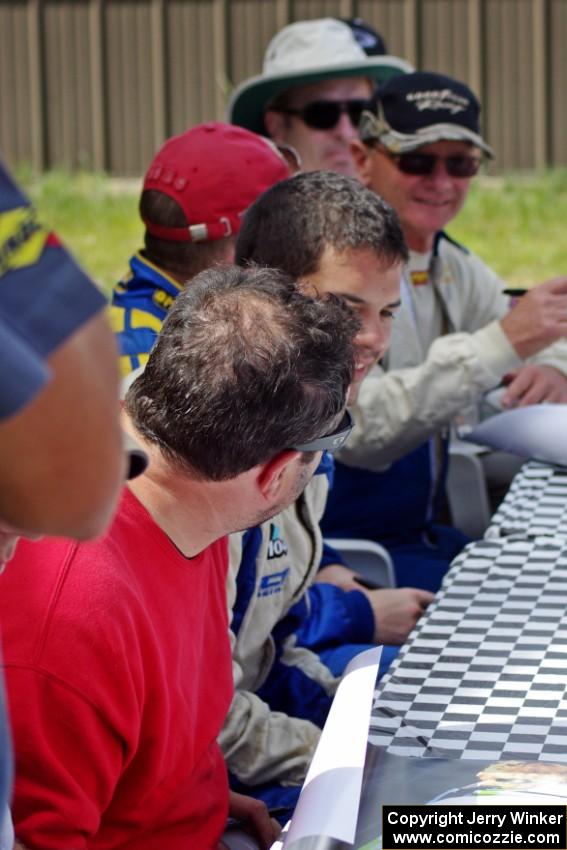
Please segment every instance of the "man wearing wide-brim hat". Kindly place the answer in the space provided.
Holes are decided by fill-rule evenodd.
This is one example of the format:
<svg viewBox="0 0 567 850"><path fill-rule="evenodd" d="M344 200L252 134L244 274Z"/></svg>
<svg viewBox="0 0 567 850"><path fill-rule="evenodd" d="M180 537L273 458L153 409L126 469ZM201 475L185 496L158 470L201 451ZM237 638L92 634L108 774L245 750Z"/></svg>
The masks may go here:
<svg viewBox="0 0 567 850"><path fill-rule="evenodd" d="M244 81L233 93L228 106L228 120L255 132L268 135L277 143L293 147L300 156L302 171L332 170L351 176L356 175L349 143L357 136L358 121L375 87L395 75L412 71L411 66L400 58L388 55L368 56L358 42L352 27L346 22L332 18L294 22L285 27L272 39L265 53L262 74Z"/></svg>

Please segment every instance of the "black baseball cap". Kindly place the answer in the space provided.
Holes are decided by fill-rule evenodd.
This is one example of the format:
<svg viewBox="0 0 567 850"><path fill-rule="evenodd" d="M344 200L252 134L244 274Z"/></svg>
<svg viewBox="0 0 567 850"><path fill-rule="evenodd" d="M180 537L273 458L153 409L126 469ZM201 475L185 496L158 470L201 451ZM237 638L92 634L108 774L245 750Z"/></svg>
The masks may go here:
<svg viewBox="0 0 567 850"><path fill-rule="evenodd" d="M359 17L353 18L338 18L349 26L359 46L363 49L367 56L378 56L387 54L387 50L386 43L382 35Z"/></svg>
<svg viewBox="0 0 567 850"><path fill-rule="evenodd" d="M432 72L414 72L391 79L379 88L372 99L371 108L363 113L359 129L361 139L366 142L377 140L392 152L403 153L437 141L450 140L469 142L482 150L487 156L492 157L493 151L480 134L480 104L471 89L464 83L444 75Z"/></svg>

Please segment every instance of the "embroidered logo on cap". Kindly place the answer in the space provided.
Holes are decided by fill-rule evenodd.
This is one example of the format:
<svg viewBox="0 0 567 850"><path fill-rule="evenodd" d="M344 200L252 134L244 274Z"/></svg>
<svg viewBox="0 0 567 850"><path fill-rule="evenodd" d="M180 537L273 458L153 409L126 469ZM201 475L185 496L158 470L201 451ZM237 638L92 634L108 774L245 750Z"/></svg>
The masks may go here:
<svg viewBox="0 0 567 850"><path fill-rule="evenodd" d="M453 115L457 114L466 110L470 106L470 101L465 97L457 94L449 89L437 90L411 92L406 95L406 100L414 105L419 111L430 110L434 111L443 110L447 110Z"/></svg>

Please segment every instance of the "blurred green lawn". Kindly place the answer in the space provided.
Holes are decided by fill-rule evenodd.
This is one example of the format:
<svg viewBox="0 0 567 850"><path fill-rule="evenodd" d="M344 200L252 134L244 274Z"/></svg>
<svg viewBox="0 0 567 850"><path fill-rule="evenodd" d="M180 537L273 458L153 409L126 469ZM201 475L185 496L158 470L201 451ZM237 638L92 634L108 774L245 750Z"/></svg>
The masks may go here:
<svg viewBox="0 0 567 850"><path fill-rule="evenodd" d="M547 172L541 175L509 175L502 177L481 177L474 183L464 209L448 229L451 235L477 253L509 283L525 286L559 274L567 274L567 169ZM43 218L77 255L87 270L107 291L126 270L129 256L142 245L143 228L136 211L141 181L122 181L91 173L68 174L56 170L36 179L23 169L16 175L36 204Z"/></svg>
<svg viewBox="0 0 567 850"><path fill-rule="evenodd" d="M58 235L75 254L94 279L108 292L112 286L127 270L128 260L132 253L142 246L143 226L138 216L137 205L142 181L121 181L91 173L67 173L54 170L34 180L25 170L16 171L16 176L37 207L43 222L56 231Z"/></svg>

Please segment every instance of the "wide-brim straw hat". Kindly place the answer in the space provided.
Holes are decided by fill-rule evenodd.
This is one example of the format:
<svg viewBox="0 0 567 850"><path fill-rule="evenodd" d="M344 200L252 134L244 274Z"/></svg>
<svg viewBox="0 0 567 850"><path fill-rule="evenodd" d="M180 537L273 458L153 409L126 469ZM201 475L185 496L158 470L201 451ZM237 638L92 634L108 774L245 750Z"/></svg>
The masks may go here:
<svg viewBox="0 0 567 850"><path fill-rule="evenodd" d="M413 72L413 67L403 59L391 55L367 56L356 40L351 28L345 23L331 17L293 23L285 27L275 35L269 44L265 54L262 73L245 81L235 89L228 104L227 121L255 132L264 134L264 112L271 101L280 94L293 87L311 84L325 80L355 76L367 77L376 84L382 84L395 75Z"/></svg>

